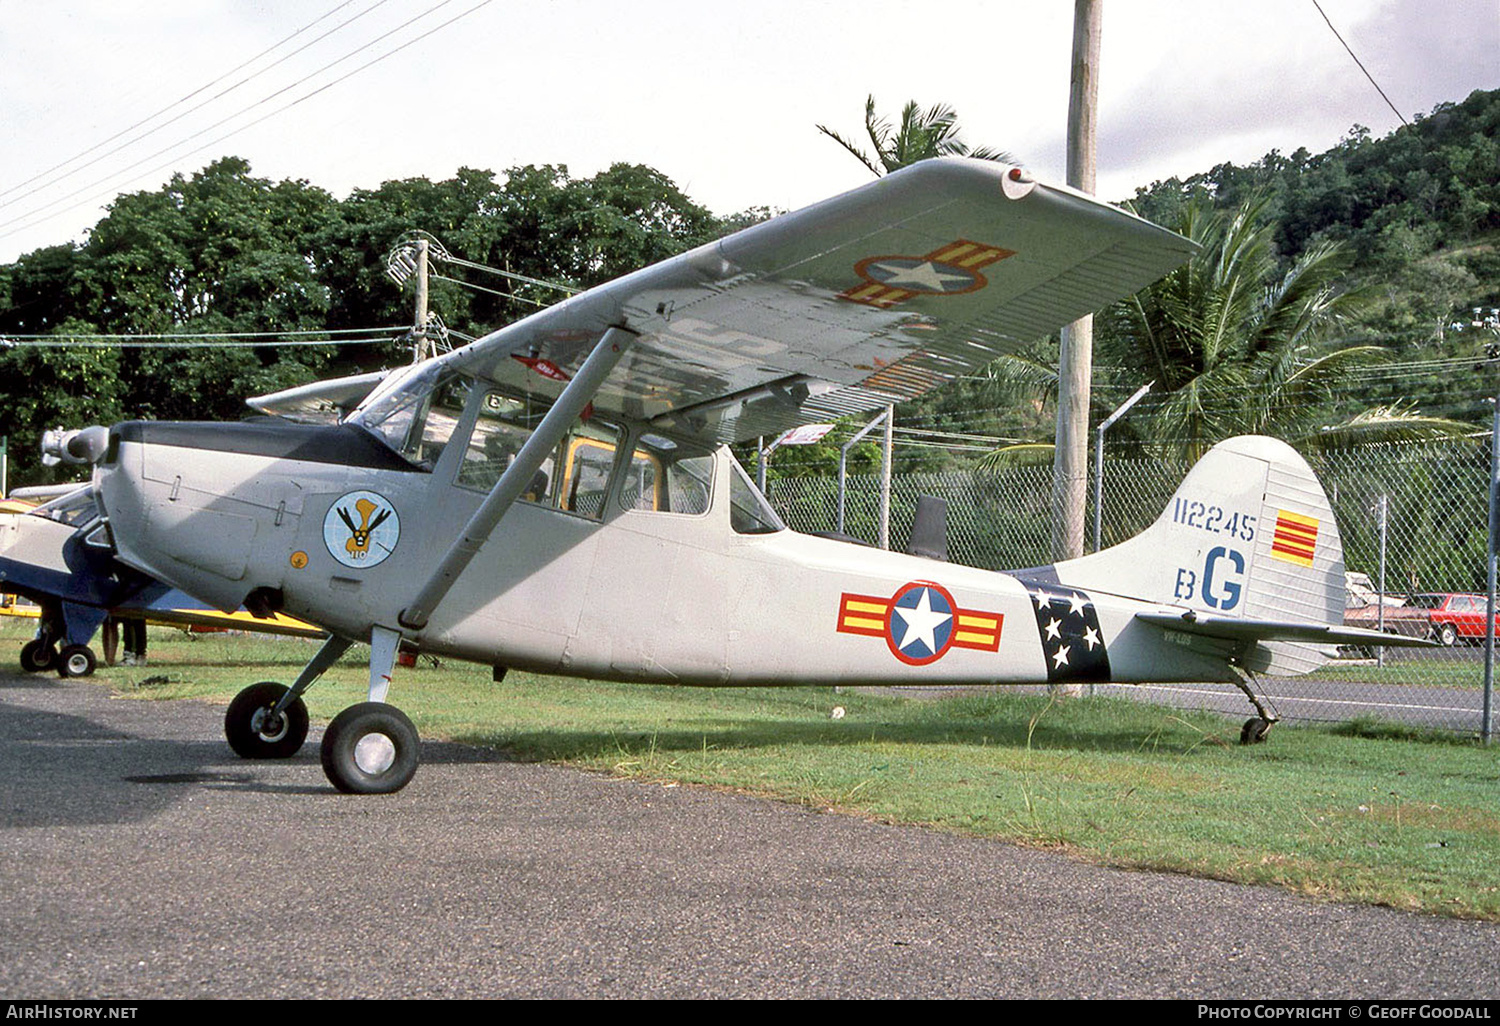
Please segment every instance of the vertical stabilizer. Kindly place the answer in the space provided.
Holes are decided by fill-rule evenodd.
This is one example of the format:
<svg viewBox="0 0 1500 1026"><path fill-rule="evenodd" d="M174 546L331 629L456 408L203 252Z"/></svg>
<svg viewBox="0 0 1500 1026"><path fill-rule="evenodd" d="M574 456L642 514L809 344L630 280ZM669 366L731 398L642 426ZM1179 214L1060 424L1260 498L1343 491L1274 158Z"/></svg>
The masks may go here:
<svg viewBox="0 0 1500 1026"><path fill-rule="evenodd" d="M1157 521L1139 536L1107 550L1041 570L1042 578L1055 574L1057 583L1174 606L1192 608L1214 616L1341 625L1345 603L1344 569L1339 534L1328 499L1307 462L1286 443L1268 437L1242 436L1219 443L1193 467ZM1286 674L1307 672L1326 662L1326 647L1303 643L1261 642L1244 658L1245 667L1256 672Z"/></svg>

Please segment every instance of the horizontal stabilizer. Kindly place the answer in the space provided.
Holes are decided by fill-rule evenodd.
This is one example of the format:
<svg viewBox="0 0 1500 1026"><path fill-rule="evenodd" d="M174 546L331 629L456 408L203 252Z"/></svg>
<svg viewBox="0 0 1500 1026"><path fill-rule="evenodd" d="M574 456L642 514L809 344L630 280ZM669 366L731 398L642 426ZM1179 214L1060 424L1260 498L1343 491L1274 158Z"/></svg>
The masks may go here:
<svg viewBox="0 0 1500 1026"><path fill-rule="evenodd" d="M1367 629L1292 621L1284 621L1208 616L1191 611L1181 613L1145 612L1136 614L1136 619L1159 627L1223 640L1256 642L1273 641L1320 642L1328 644L1397 647L1431 647L1436 643L1429 640L1385 633Z"/></svg>
<svg viewBox="0 0 1500 1026"><path fill-rule="evenodd" d="M302 423L335 423L364 400L386 375L387 371L379 371L311 383L247 399L245 403L258 412Z"/></svg>

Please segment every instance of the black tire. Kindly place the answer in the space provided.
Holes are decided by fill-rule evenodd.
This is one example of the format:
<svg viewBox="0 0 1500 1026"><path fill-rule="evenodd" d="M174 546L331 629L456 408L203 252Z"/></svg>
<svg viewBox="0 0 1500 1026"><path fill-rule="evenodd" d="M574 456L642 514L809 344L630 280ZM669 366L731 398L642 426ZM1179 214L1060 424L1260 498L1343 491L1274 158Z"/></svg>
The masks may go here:
<svg viewBox="0 0 1500 1026"><path fill-rule="evenodd" d="M225 735L231 748L242 758L253 759L289 758L300 749L307 736L309 721L307 708L300 697L290 703L280 717L271 717L273 709L289 689L277 682L260 682L243 689L230 704L225 716Z"/></svg>
<svg viewBox="0 0 1500 1026"><path fill-rule="evenodd" d="M1273 723L1258 717L1252 717L1243 725L1240 740L1241 745L1257 744L1266 740L1267 735Z"/></svg>
<svg viewBox="0 0 1500 1026"><path fill-rule="evenodd" d="M407 716L394 706L379 702L366 702L344 709L329 725L322 740L321 759L325 774L339 791L352 794L384 794L399 791L411 780L419 765L419 738L415 727Z"/></svg>
<svg viewBox="0 0 1500 1026"><path fill-rule="evenodd" d="M1437 639L1444 647L1453 647L1458 642L1458 634L1454 625L1449 623L1443 623L1436 629Z"/></svg>
<svg viewBox="0 0 1500 1026"><path fill-rule="evenodd" d="M58 653L56 665L59 676L63 678L86 677L94 673L97 661L93 652L87 645L67 645Z"/></svg>
<svg viewBox="0 0 1500 1026"><path fill-rule="evenodd" d="M23 645L20 655L20 665L23 670L33 673L48 669L56 662L58 653L50 641L35 639Z"/></svg>

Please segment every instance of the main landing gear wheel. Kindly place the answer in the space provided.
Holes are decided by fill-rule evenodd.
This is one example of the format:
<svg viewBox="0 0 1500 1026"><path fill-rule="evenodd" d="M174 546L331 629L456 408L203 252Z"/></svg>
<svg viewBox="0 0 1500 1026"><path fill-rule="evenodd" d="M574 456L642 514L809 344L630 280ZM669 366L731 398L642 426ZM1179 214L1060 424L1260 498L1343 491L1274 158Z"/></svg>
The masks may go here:
<svg viewBox="0 0 1500 1026"><path fill-rule="evenodd" d="M56 649L49 640L35 639L23 645L20 655L20 667L27 672L39 672L48 668L56 662L58 654Z"/></svg>
<svg viewBox="0 0 1500 1026"><path fill-rule="evenodd" d="M340 792L356 794L383 794L398 791L411 780L419 764L419 741L416 729L408 717L397 708L382 702L364 702L343 710L327 727L321 744L321 760L326 776Z"/></svg>
<svg viewBox="0 0 1500 1026"><path fill-rule="evenodd" d="M288 758L299 750L307 736L309 721L306 705L300 697L291 702L281 714L276 714L274 709L289 689L277 682L260 682L243 689L230 704L225 717L225 735L232 749L242 758L253 759Z"/></svg>
<svg viewBox="0 0 1500 1026"><path fill-rule="evenodd" d="M70 645L65 647L58 653L57 666L59 676L65 678L89 676L94 673L96 666L96 658L90 647L83 645Z"/></svg>

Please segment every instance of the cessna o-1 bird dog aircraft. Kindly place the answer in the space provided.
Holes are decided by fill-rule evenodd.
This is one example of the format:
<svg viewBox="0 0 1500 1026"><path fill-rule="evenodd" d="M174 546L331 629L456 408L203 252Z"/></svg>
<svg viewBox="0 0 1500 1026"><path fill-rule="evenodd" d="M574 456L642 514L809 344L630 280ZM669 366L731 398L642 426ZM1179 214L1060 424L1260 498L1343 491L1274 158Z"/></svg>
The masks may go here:
<svg viewBox="0 0 1500 1026"><path fill-rule="evenodd" d="M710 685L1237 681L1258 708L1246 732L1258 738L1272 721L1242 676L1311 670L1333 644L1385 636L1340 627L1345 594L1340 543L1330 507L1309 467L1286 445L1266 438L1232 438L1202 459L1155 525L1125 545L1069 562L1004 575L786 530L725 444L911 399L1142 287L1189 258L1191 243L1122 211L990 161L933 160L597 287L456 350L388 376L339 424L128 422L79 432L66 443L72 456L96 461L95 480L120 559L221 608L287 613L325 627L332 635L292 684L253 683L228 708L225 733L242 757L289 757L308 732L303 692L356 640L369 642L369 701L342 711L326 729L320 754L329 779L344 792L391 792L406 785L418 765L418 737L409 719L385 701L398 644L504 668L620 680Z"/></svg>

